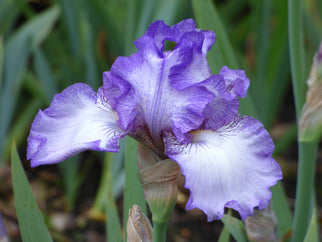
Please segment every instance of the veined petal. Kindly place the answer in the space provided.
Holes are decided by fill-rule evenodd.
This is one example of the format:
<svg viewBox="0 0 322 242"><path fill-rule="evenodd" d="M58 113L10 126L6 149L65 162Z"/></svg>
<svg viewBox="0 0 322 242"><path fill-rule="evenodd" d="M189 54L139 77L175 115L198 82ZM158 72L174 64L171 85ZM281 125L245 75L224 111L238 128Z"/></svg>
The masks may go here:
<svg viewBox="0 0 322 242"><path fill-rule="evenodd" d="M227 89L229 91L232 93L232 98L236 98L236 95L242 97L243 99L246 95L248 88L250 84L250 81L246 75L244 70L234 70L230 69L226 66L222 67L218 75L222 75L225 80Z"/></svg>
<svg viewBox="0 0 322 242"><path fill-rule="evenodd" d="M186 20L170 28L161 21L153 23L143 37L135 41L139 51L129 57L118 57L110 71L103 74L104 92L113 108L117 111L119 118L118 123L122 129L132 132L145 126L149 128L153 141L161 148L163 142L161 136L163 130L173 130L177 138L182 142L188 142L191 138L187 132L198 128L204 120L203 111L206 105L212 101L214 94L200 83L211 75L206 58L206 54L214 40L214 34L196 29L193 20ZM162 53L165 40L178 41L177 46L166 54Z"/></svg>
<svg viewBox="0 0 322 242"><path fill-rule="evenodd" d="M216 96L211 103L207 105L203 112L205 119L204 125L203 129L208 130L216 130L223 126L228 124L234 120L234 119L238 114L239 101L238 98L237 98L230 100L225 99L220 96Z"/></svg>
<svg viewBox="0 0 322 242"><path fill-rule="evenodd" d="M236 96L233 98L231 92L227 90L226 81L222 75L214 75L202 82L203 86L204 84L208 90L215 94L215 96L211 103L208 104L203 111L203 114L205 118L204 123L202 128L208 130L216 130L221 127L228 124L233 121L238 114L239 100Z"/></svg>
<svg viewBox="0 0 322 242"><path fill-rule="evenodd" d="M248 215L252 215L255 207L262 209L266 207L271 197L271 192L269 188L282 178L282 174L279 164L271 157L274 147L273 143L269 135L260 122L254 118L243 116L238 116L233 122L228 125L222 127L216 131L202 130L193 132L193 143L185 145L178 142L171 133L167 133L165 137L166 154L180 165L182 173L186 176L186 187L192 191L186 209L198 208L203 210L208 215L208 221L222 218L224 213L224 207L232 208L238 211L242 219L246 219Z"/></svg>
<svg viewBox="0 0 322 242"><path fill-rule="evenodd" d="M55 95L50 107L43 111L39 111L33 122L28 140L27 159L31 159L31 166L34 167L39 165L56 163L64 160L82 151L87 150L106 151L117 152L119 148L119 141L126 133L116 125L117 116L116 112L111 109L105 97L103 96L102 89L99 90L97 95L88 85L81 83L77 83L65 89L62 93Z"/></svg>

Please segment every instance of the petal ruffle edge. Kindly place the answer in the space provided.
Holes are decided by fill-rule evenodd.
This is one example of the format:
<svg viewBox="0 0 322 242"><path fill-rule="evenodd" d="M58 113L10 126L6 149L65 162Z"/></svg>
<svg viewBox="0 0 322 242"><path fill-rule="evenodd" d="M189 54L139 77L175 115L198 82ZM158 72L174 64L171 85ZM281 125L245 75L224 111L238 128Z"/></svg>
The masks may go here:
<svg viewBox="0 0 322 242"><path fill-rule="evenodd" d="M51 164L60 162L82 151L87 150L104 151L117 152L119 148L119 139L127 134L118 127L115 122L118 118L116 112L112 111L100 88L97 95L88 85L81 83L77 83L65 89L62 93L55 95L54 99L49 108L39 111L33 122L28 139L27 158L31 160L31 166L33 167L45 164Z"/></svg>
<svg viewBox="0 0 322 242"><path fill-rule="evenodd" d="M271 157L274 147L273 143L269 135L260 122L254 118L242 116L238 116L233 122L228 125L221 127L217 131L203 130L193 132L193 142L187 145L179 143L172 133L165 133L166 154L180 165L182 172L186 179L186 187L190 190L191 194L188 202L186 206L187 209L198 208L204 211L208 217L208 221L222 218L224 213L224 207L228 207L237 210L243 220L253 213L255 207L262 209L266 207L271 197L270 187L276 184L277 180L282 179L282 173L279 164Z"/></svg>
<svg viewBox="0 0 322 242"><path fill-rule="evenodd" d="M211 75L205 54L213 43L215 38L213 33L196 29L193 20L185 20L171 28L160 21L153 22L144 36L135 41L138 51L129 57L118 57L109 71L103 73L104 91L113 109L117 111L119 118L117 122L122 129L132 132L147 125L153 140L159 147L163 147L161 133L165 130L173 130L179 141L187 143L190 139L189 131L199 128L204 119L203 110L207 104L213 100L214 95L199 83ZM165 40L177 41L177 47L163 55L163 45Z"/></svg>

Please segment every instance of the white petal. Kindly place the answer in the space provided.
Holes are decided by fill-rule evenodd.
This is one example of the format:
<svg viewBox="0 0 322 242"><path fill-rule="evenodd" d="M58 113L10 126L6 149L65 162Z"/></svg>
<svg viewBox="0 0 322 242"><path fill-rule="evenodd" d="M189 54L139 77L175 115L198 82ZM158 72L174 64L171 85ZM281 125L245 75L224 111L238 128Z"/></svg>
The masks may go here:
<svg viewBox="0 0 322 242"><path fill-rule="evenodd" d="M97 95L87 84L77 83L67 88L61 93L56 95L52 103L49 108L43 111L39 111L32 125L28 141L27 159L31 159L31 164L33 167L39 165L56 163L66 159L82 151L87 150L106 151L117 152L119 148L119 141L125 134L115 123L118 118L116 112L112 111L103 95L100 89Z"/></svg>
<svg viewBox="0 0 322 242"><path fill-rule="evenodd" d="M208 215L208 221L222 218L224 213L224 207L232 208L238 211L243 219L252 214L254 207L262 208L266 207L271 196L271 192L269 188L282 178L281 168L271 156L274 148L272 140L260 122L253 118L238 116L233 122L220 128L216 131L207 130L196 131L192 133L193 137L193 142L187 145L179 143L172 134L167 133L165 137L166 149L166 154L180 165L182 173L186 176L186 187L191 190L191 195L187 205L187 209L191 209L196 207L203 210Z"/></svg>

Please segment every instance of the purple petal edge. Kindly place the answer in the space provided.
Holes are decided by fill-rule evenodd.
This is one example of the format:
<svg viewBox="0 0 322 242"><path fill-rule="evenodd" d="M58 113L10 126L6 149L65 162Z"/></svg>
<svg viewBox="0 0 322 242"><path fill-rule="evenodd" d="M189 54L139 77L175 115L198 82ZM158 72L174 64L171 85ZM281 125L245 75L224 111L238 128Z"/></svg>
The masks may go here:
<svg viewBox="0 0 322 242"><path fill-rule="evenodd" d="M80 152L87 150L104 151L117 152L119 148L119 140L127 134L114 123L118 116L110 107L102 93L102 89L99 90L97 95L88 85L82 83L78 83L66 88L61 94L56 94L49 108L45 109L44 111L40 110L33 121L28 139L27 158L31 160L31 166L33 167L45 164L53 164L64 160Z"/></svg>

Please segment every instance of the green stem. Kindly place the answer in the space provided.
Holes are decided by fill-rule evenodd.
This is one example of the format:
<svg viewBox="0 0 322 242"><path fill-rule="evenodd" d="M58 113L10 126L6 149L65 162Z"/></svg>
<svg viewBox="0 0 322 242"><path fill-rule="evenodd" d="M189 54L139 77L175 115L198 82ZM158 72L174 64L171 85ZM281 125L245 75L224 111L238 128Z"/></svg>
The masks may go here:
<svg viewBox="0 0 322 242"><path fill-rule="evenodd" d="M298 177L296 195L295 211L294 215L293 232L293 237L292 241L303 241L308 227L310 218L312 211L311 205L311 200L313 196L314 189L313 188L314 181L315 163L317 151L318 144L315 142L309 143L299 142L299 158Z"/></svg>
<svg viewBox="0 0 322 242"><path fill-rule="evenodd" d="M306 85L305 80L306 80L305 76L306 74L305 70L304 49L304 45L302 31L302 21L301 0L288 0L288 30L289 36L290 58L291 69L292 75L293 89L295 100L296 112L297 118L299 121L301 111L305 101Z"/></svg>
<svg viewBox="0 0 322 242"><path fill-rule="evenodd" d="M160 223L158 222L153 221L153 242L165 242L166 240L167 223L167 222Z"/></svg>
<svg viewBox="0 0 322 242"><path fill-rule="evenodd" d="M313 201L313 188L315 164L318 144L313 142L299 142L298 146L299 148L299 161L297 186L293 228L293 236L292 241L303 241L308 227L310 214L312 213L311 205ZM288 13L289 37L290 55L292 78L297 118L298 121L300 118L301 111L305 101L305 95L306 89L305 78L306 74L305 70L304 51L304 45L302 33L302 23L301 0L288 0Z"/></svg>

